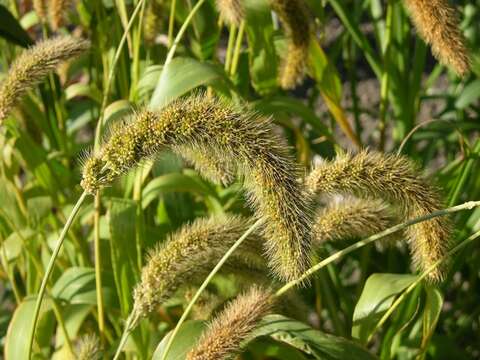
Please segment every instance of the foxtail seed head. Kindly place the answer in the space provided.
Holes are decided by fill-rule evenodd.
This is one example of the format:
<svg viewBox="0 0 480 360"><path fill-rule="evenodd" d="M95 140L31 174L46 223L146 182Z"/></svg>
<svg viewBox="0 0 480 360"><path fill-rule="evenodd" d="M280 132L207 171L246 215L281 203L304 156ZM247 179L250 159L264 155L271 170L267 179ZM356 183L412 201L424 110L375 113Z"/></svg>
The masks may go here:
<svg viewBox="0 0 480 360"><path fill-rule="evenodd" d="M448 2L448 0L404 0L405 5L414 24L418 32L425 42L431 46L434 56L443 64L451 67L458 75L463 76L470 70L470 60L469 53L465 44L465 39L459 27L458 15L456 10Z"/></svg>
<svg viewBox="0 0 480 360"><path fill-rule="evenodd" d="M243 20L245 16L245 12L243 4L243 0L216 0L216 5L222 19L228 23L231 24L239 25L242 20Z"/></svg>
<svg viewBox="0 0 480 360"><path fill-rule="evenodd" d="M413 163L403 156L389 155L373 152L363 151L355 155L350 154L342 156L331 162L327 162L315 168L306 180L306 185L309 190L315 193L333 193L352 194L359 197L379 198L399 208L405 220L411 219L428 214L442 208L439 196L435 188L425 179L421 176L417 168ZM451 231L450 222L444 217L438 217L409 227L406 231L414 263L424 271L445 255L448 250ZM443 276L442 269L438 268L429 275L429 280L436 281L441 280Z"/></svg>
<svg viewBox="0 0 480 360"><path fill-rule="evenodd" d="M87 41L73 38L74 37L57 37L39 42L29 49L23 52L12 64L6 78L0 87L0 123L6 118L17 101L29 90L44 79L47 74L56 69L58 65L65 61L75 57L88 49L91 44Z"/></svg>
<svg viewBox="0 0 480 360"><path fill-rule="evenodd" d="M100 342L97 336L93 334L86 334L81 337L78 342L75 349L76 355L75 360L100 360L102 353L100 349Z"/></svg>
<svg viewBox="0 0 480 360"><path fill-rule="evenodd" d="M45 22L46 20L46 13L47 9L46 4L46 0L33 0L33 8L35 11L38 17L41 22Z"/></svg>
<svg viewBox="0 0 480 360"><path fill-rule="evenodd" d="M151 45L155 43L155 39L159 33L162 22L160 16L162 9L159 0L150 0L148 3L146 12L144 20L144 37L146 42Z"/></svg>
<svg viewBox="0 0 480 360"><path fill-rule="evenodd" d="M68 9L71 0L50 0L49 12L51 25L52 29L57 30L63 25L64 20L64 16Z"/></svg>
<svg viewBox="0 0 480 360"><path fill-rule="evenodd" d="M134 293L134 307L136 314L140 317L145 317L166 300L181 286L187 284L192 284L192 273L201 280L209 272L231 246L248 228L248 222L240 217L229 216L220 218L198 219L190 225L184 226L174 234L170 235L168 239L150 253L147 263L142 270L140 283L136 287ZM248 248L249 243L254 243L260 241L256 235L251 235L239 248ZM242 261L237 257L232 257L230 262Z"/></svg>
<svg viewBox="0 0 480 360"><path fill-rule="evenodd" d="M341 202L335 202L319 210L315 218L313 229L313 242L317 246L325 242L352 238L357 237L362 238L367 237L384 230L394 225L394 217L389 208L382 200L358 199L353 197L349 197Z"/></svg>
<svg viewBox="0 0 480 360"><path fill-rule="evenodd" d="M303 81L306 68L308 56L309 46L311 38L310 17L305 4L303 0L269 0L273 9L277 13L280 20L286 33L288 42L286 55L281 66L279 78L280 86L284 89L291 89Z"/></svg>
<svg viewBox="0 0 480 360"><path fill-rule="evenodd" d="M272 309L273 303L271 291L254 286L249 289L245 294L240 295L225 308L210 324L193 349L186 356L186 360L217 360L229 358L240 351L242 342L247 339L263 317L269 314Z"/></svg>
<svg viewBox="0 0 480 360"><path fill-rule="evenodd" d="M308 198L297 180L298 170L284 143L273 131L270 120L212 98L200 95L177 100L171 103L158 112L146 110L140 111L131 122L117 130L87 164L83 173L82 185L87 192L94 193L99 187L107 185L120 175L133 167L143 159L167 148L187 147L198 153L210 154L213 149L224 163L232 164L238 174L244 178L244 184L257 217L264 220L266 244L271 266L282 279L293 279L301 275L307 268L309 261L311 219Z"/></svg>

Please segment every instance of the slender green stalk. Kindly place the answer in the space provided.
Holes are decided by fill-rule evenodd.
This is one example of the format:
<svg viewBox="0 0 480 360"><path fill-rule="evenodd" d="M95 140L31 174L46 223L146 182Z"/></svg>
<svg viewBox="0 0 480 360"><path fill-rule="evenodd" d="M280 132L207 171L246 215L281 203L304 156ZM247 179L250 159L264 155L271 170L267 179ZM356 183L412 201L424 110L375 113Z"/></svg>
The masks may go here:
<svg viewBox="0 0 480 360"><path fill-rule="evenodd" d="M103 344L104 338L105 324L105 320L103 306L104 302L103 299L101 269L101 259L100 252L101 248L100 243L100 219L101 203L101 199L98 191L94 200L94 254L95 260L94 264L95 270L96 292L97 307L98 315L98 326L100 338L101 343Z"/></svg>
<svg viewBox="0 0 480 360"><path fill-rule="evenodd" d="M241 49L245 28L245 20L242 20L239 26L236 43L231 65L230 74L231 75L233 76L236 72L238 67L238 65Z"/></svg>
<svg viewBox="0 0 480 360"><path fill-rule="evenodd" d="M32 354L32 350L34 341L36 327L38 320L42 303L50 276L53 270L54 264L62 246L67 233L80 209L82 205L88 194L84 191L81 196L80 196L64 226L64 227L58 239L53 252L51 256L45 273L43 277L36 301L30 333L29 345L28 346L27 358L30 359Z"/></svg>
<svg viewBox="0 0 480 360"><path fill-rule="evenodd" d="M235 36L237 32L237 28L235 24L231 24L230 27L229 36L226 53L225 62L224 68L226 73L229 73L230 68L231 64L232 53L234 46L235 40Z"/></svg>
<svg viewBox="0 0 480 360"><path fill-rule="evenodd" d="M390 50L392 38L393 9L393 0L388 0L387 11L386 25L385 36L385 47L383 53L383 68L381 80L380 109L380 119L378 127L379 127L380 135L379 147L380 151L383 151L385 146L386 128L386 116L388 108L389 80L390 82L389 68L390 54Z"/></svg>
<svg viewBox="0 0 480 360"><path fill-rule="evenodd" d="M190 313L194 305L200 296L211 280L216 274L234 251L239 247L246 238L262 224L262 220L260 219L255 222L232 246L225 254L206 278L193 297L187 306L176 326L169 338L162 356L160 360L166 360L168 353L179 330L181 326L186 319Z"/></svg>
<svg viewBox="0 0 480 360"><path fill-rule="evenodd" d="M322 268L331 263L358 249L363 247L387 236L415 224L434 218L451 214L459 211L472 209L476 207L480 206L480 201L470 201L463 204L456 206L433 212L429 214L410 220L389 228L381 232L366 238L332 255L313 266L297 279L291 281L286 284L277 291L274 296L279 296L283 294L298 285L304 282L304 280ZM430 271L434 269L433 267Z"/></svg>
<svg viewBox="0 0 480 360"><path fill-rule="evenodd" d="M370 334L367 340L367 343L370 343L374 335L382 326L399 305L404 301L408 294L409 294L420 284L423 279L427 277L430 272L431 272L443 262L449 259L453 255L460 250L472 242L480 237L480 230L479 230L453 248L442 258L437 261L420 275L417 280L410 285L394 302L378 322L373 330Z"/></svg>
<svg viewBox="0 0 480 360"><path fill-rule="evenodd" d="M193 17L203 4L206 0L199 0L196 4L192 9L185 20L184 21L173 42L167 55L167 57L164 64L164 68L170 63L173 58L174 55L177 47L181 40Z"/></svg>
<svg viewBox="0 0 480 360"><path fill-rule="evenodd" d="M176 5L176 0L171 0L170 12L168 30L168 47L171 48L173 44L173 35L175 19Z"/></svg>
<svg viewBox="0 0 480 360"><path fill-rule="evenodd" d="M114 56L112 65L111 65L106 84L104 90L98 123L96 128L94 144L95 150L97 150L102 136L102 131L104 124L104 115L108 100L110 88L114 78L116 66L120 58L123 47L125 43L130 30L132 27L135 19L142 7L145 0L140 0L136 6L126 27L118 46Z"/></svg>

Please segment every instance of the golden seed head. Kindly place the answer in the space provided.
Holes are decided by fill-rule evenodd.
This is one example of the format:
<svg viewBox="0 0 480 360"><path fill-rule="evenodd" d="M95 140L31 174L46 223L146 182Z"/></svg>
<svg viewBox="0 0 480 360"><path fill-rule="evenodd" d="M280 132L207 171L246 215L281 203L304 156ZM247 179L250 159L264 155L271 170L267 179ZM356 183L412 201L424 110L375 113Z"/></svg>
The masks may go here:
<svg viewBox="0 0 480 360"><path fill-rule="evenodd" d="M23 52L12 64L4 81L0 87L0 123L6 118L15 104L25 93L44 79L47 74L56 69L58 65L65 61L75 57L87 50L91 46L88 41L67 36L63 36L49 39L39 42L29 49Z"/></svg>
<svg viewBox="0 0 480 360"><path fill-rule="evenodd" d="M240 295L227 306L210 324L193 349L189 351L186 357L187 360L216 360L228 358L240 352L242 341L246 340L258 324L260 320L271 312L273 305L273 299L270 291L253 285L246 293Z"/></svg>
<svg viewBox="0 0 480 360"><path fill-rule="evenodd" d="M451 6L447 0L404 0L405 5L412 20L418 32L425 42L431 46L433 55L443 64L449 66L460 76L466 75L470 69L470 55L465 43L465 39L459 27L458 13L455 8Z"/></svg>
<svg viewBox="0 0 480 360"><path fill-rule="evenodd" d="M228 24L232 24L239 25L241 21L245 18L245 12L244 7L242 1L244 0L216 0L216 5L222 19L228 23Z"/></svg>
<svg viewBox="0 0 480 360"><path fill-rule="evenodd" d="M86 334L81 337L77 343L75 351L77 360L100 360L102 355L100 347L100 342L97 336L93 334Z"/></svg>
<svg viewBox="0 0 480 360"><path fill-rule="evenodd" d="M355 155L350 154L342 156L331 162L326 162L313 170L306 180L306 186L312 193L349 194L365 198L381 199L398 208L405 221L421 216L443 208L437 191L427 179L423 178L415 165L409 160L403 156L389 155L373 152L363 151ZM409 227L406 231L414 263L423 271L445 255L449 248L451 229L449 220L444 217L425 221ZM430 274L430 281L442 280L443 275L443 269L438 268Z"/></svg>
<svg viewBox="0 0 480 360"><path fill-rule="evenodd" d="M33 7L39 19L42 23L46 21L46 13L47 7L46 0L33 0Z"/></svg>
<svg viewBox="0 0 480 360"><path fill-rule="evenodd" d="M298 277L308 267L309 261L311 214L309 208L309 200L302 187L297 181L298 170L284 143L274 132L270 120L210 97L198 95L174 101L158 112L144 110L135 115L133 120L116 130L100 150L97 157L101 159L104 171L98 174L96 182L84 173L85 183L105 185L132 168L145 158L167 148L175 150L186 149L197 168L206 177L212 176L211 168L205 167L205 158L211 156L217 165L230 164L226 169L233 169L245 179L244 184L257 217L264 220L265 238L271 266L279 277L288 280ZM215 169L213 177L218 177ZM227 174L227 182L232 178Z"/></svg>
<svg viewBox="0 0 480 360"><path fill-rule="evenodd" d="M53 30L58 30L62 26L64 22L64 18L65 14L70 6L71 0L50 0L49 8L50 22L51 26Z"/></svg>
<svg viewBox="0 0 480 360"><path fill-rule="evenodd" d="M277 13L286 34L288 43L286 55L283 60L280 71L279 80L280 86L284 89L291 89L303 81L305 74L311 37L310 18L306 5L303 0L270 0L273 10Z"/></svg>

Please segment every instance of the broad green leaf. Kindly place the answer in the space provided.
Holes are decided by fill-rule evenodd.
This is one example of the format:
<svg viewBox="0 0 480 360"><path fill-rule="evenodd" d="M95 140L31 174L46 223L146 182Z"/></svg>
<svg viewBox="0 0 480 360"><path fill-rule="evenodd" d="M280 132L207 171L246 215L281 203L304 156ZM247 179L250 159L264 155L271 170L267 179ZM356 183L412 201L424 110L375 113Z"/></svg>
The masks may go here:
<svg viewBox="0 0 480 360"><path fill-rule="evenodd" d="M208 186L208 184L198 177L196 177L184 174L172 173L157 177L151 181L144 187L142 195L142 207L145 208L154 200L158 198L162 194L168 192L193 192L205 196L216 196L214 190Z"/></svg>
<svg viewBox="0 0 480 360"><path fill-rule="evenodd" d="M97 304L96 293L95 270L93 268L85 267L71 267L64 272L54 285L51 291L53 297L67 302L71 304L86 304L95 305ZM112 287L113 283L111 276L106 272L102 272L102 280L104 301L106 305L112 306L114 303L114 296Z"/></svg>
<svg viewBox="0 0 480 360"><path fill-rule="evenodd" d="M116 121L120 120L132 112L132 105L129 101L125 100L118 100L108 105L105 111L104 120L106 128L113 125Z"/></svg>
<svg viewBox="0 0 480 360"><path fill-rule="evenodd" d="M36 297L28 297L23 300L21 304L17 307L9 324L5 340L5 352L4 350L5 360L29 360L27 355L33 317L36 300ZM50 302L46 299L43 300L40 317L50 310ZM36 336L39 335L37 330Z"/></svg>
<svg viewBox="0 0 480 360"><path fill-rule="evenodd" d="M217 84L222 83L229 83L222 69L215 65L209 63L201 62L191 58L176 57L169 64L164 67L152 96L150 103L150 107L155 108L163 107L172 101L190 91L202 85L209 85L215 82Z"/></svg>
<svg viewBox="0 0 480 360"><path fill-rule="evenodd" d="M65 92L66 94L66 100L70 100L76 97L87 97L95 101L96 103L101 104L102 100L102 95L96 86L91 84L75 83L66 88Z"/></svg>
<svg viewBox="0 0 480 360"><path fill-rule="evenodd" d="M250 74L252 85L259 94L265 94L272 93L277 87L277 78L278 74L277 69L277 56L274 44L274 30L271 15L271 10L268 2L264 0L246 0L245 5L247 19L246 24L246 31L249 48L248 55L249 53Z"/></svg>
<svg viewBox="0 0 480 360"><path fill-rule="evenodd" d="M47 196L36 196L38 197L33 197L27 200L27 206L29 217L29 223L33 226L39 225L51 212L53 203L51 197Z"/></svg>
<svg viewBox="0 0 480 360"><path fill-rule="evenodd" d="M382 315L392 304L395 299L401 292L418 279L418 275L380 273L371 275L367 280L359 300L356 305L353 316L352 336L364 343Z"/></svg>
<svg viewBox="0 0 480 360"><path fill-rule="evenodd" d="M0 218L7 217L6 221L9 226L15 226L15 228L20 229L24 227L26 223L25 217L20 208L18 204L15 196L16 190L13 184L6 180L0 178ZM9 229L13 231L15 229Z"/></svg>
<svg viewBox="0 0 480 360"><path fill-rule="evenodd" d="M14 16L10 12L5 6L0 4L0 36L13 43L20 46L25 47L33 44L32 40L28 34L22 27Z"/></svg>
<svg viewBox="0 0 480 360"><path fill-rule="evenodd" d="M269 336L276 340L287 344L315 357L315 359L330 360L342 360L346 359L371 360L377 358L358 344L347 339L327 334L312 328L308 325L281 315L269 315L264 318L252 336L252 338L260 336Z"/></svg>
<svg viewBox="0 0 480 360"><path fill-rule="evenodd" d="M423 315L423 328L422 349L425 351L434 332L439 318L442 310L443 303L443 299L442 295L438 289L434 287L430 286L426 286L425 289L427 294L426 299L425 309Z"/></svg>
<svg viewBox="0 0 480 360"><path fill-rule="evenodd" d="M70 338L71 339L75 339L83 322L90 313L93 305L78 304L69 306L62 311L62 314L67 332ZM63 345L65 342L64 334L59 325L57 325L56 338L55 344L57 348Z"/></svg>
<svg viewBox="0 0 480 360"><path fill-rule="evenodd" d="M476 79L470 83L464 88L462 92L458 97L455 102L455 107L459 109L464 109L476 101L480 96L480 79Z"/></svg>
<svg viewBox="0 0 480 360"><path fill-rule="evenodd" d="M202 332L206 327L205 322L196 320L186 321L180 328L176 336L165 360L184 360L187 353L195 344ZM169 332L162 340L157 347L153 355L152 360L161 360L167 343L170 337L172 332Z"/></svg>
<svg viewBox="0 0 480 360"><path fill-rule="evenodd" d="M139 98L143 100L150 95L154 90L162 72L163 65L151 65L146 68L139 81L137 85L137 89L136 91Z"/></svg>
<svg viewBox="0 0 480 360"><path fill-rule="evenodd" d="M132 291L138 280L138 272L139 274L136 240L136 217L137 205L135 201L117 198L110 198L108 202L108 215L110 234L110 238L111 258L115 282L123 316L128 316L132 305Z"/></svg>

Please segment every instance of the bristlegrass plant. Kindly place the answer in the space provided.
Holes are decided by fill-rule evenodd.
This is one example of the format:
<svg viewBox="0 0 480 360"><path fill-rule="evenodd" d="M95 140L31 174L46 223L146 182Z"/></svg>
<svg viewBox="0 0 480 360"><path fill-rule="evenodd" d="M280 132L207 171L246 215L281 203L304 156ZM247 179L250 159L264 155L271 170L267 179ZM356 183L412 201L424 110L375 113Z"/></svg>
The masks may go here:
<svg viewBox="0 0 480 360"><path fill-rule="evenodd" d="M114 130L98 152L94 152L90 158L86 160L83 172L82 186L86 192L93 194L146 159L164 149L179 146L191 146L193 150L202 151L202 146L213 150L227 162L234 164L238 172L244 179L244 185L249 194L249 199L258 217L264 220L266 245L271 267L281 279L294 279L307 267L310 244L310 223L311 219L307 197L296 178L298 173L297 168L281 139L272 130L270 120L244 109L237 108L224 102L200 94L175 101L158 111L144 110L137 112L132 120Z"/></svg>
<svg viewBox="0 0 480 360"><path fill-rule="evenodd" d="M63 62L71 59L86 51L90 45L88 41L67 36L63 36L40 41L32 47L21 54L11 66L7 75L0 88L0 124L9 114L12 109L25 93L30 90L44 79L49 73L53 71Z"/></svg>
<svg viewBox="0 0 480 360"><path fill-rule="evenodd" d="M419 0L354 2L343 0L205 0L95 1L4 1L0 10L0 136L0 281L3 325L0 334L0 350L5 359L63 358L166 359L177 356L198 359L331 356L337 360L349 357L426 360L439 352L449 358L477 358L479 320L470 314L480 313L475 297L479 262L472 241L478 237L478 211L460 212L480 205L477 201L443 209L443 200L450 206L478 197L478 106L476 97L479 13L471 1ZM408 240L410 256L403 245L366 247L388 240ZM318 158L331 159L335 153L344 154L311 169L307 166ZM425 177L409 158L422 163L432 179ZM348 154L349 149L364 147L380 150ZM82 170L78 155L87 152ZM386 150L406 156L382 154ZM81 187L85 192L74 202ZM304 82L306 66L310 78Z"/></svg>

